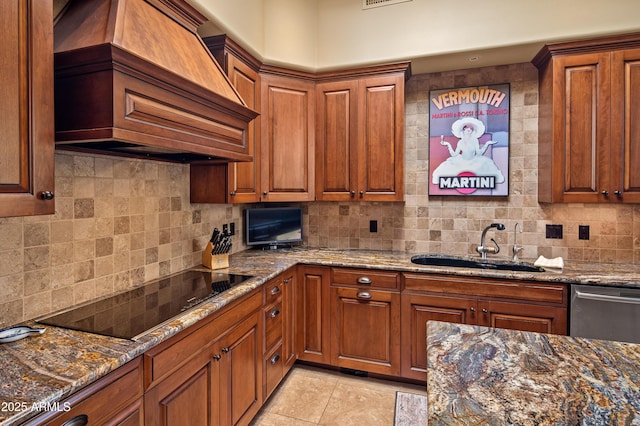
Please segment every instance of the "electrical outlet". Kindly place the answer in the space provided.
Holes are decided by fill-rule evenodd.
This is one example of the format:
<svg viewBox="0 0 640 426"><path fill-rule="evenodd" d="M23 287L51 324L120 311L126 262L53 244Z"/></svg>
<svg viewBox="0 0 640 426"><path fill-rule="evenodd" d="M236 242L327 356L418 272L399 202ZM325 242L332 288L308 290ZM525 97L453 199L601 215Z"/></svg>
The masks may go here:
<svg viewBox="0 0 640 426"><path fill-rule="evenodd" d="M579 225L579 230L578 234L579 240L589 240L590 238L590 229L589 225Z"/></svg>
<svg viewBox="0 0 640 426"><path fill-rule="evenodd" d="M562 239L563 237L563 225L559 224L547 224L546 227L546 238L549 239Z"/></svg>
<svg viewBox="0 0 640 426"><path fill-rule="evenodd" d="M235 222L231 222L229 225L229 232L231 236L235 235Z"/></svg>
<svg viewBox="0 0 640 426"><path fill-rule="evenodd" d="M373 233L377 233L378 229L378 224L377 220L370 220L369 232Z"/></svg>

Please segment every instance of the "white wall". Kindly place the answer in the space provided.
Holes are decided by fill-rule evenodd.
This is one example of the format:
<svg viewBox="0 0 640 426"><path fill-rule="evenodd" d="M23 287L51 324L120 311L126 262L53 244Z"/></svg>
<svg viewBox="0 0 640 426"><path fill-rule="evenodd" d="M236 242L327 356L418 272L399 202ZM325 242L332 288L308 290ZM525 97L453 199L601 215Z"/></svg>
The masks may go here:
<svg viewBox="0 0 640 426"><path fill-rule="evenodd" d="M542 42L593 35L627 32L640 30L640 0L542 0L530 1L496 0L447 2L432 0L417 0L366 10L362 10L362 0L188 0L212 20L221 32L225 32L245 47L256 52L258 57L268 63L287 64L297 67L319 70L344 67L359 64L447 56L463 52L463 60L475 51L494 62L510 63L530 60ZM419 67L426 66L428 71L434 71L433 66L417 62ZM481 62L472 65L476 67L496 64Z"/></svg>

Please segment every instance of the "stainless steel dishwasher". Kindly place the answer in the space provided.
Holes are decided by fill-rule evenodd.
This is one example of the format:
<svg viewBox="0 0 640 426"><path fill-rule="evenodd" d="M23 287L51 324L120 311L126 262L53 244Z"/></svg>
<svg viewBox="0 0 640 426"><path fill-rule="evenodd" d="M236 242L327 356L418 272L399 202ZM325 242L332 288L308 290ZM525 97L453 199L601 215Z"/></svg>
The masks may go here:
<svg viewBox="0 0 640 426"><path fill-rule="evenodd" d="M640 343L640 288L627 288L579 285L571 285L570 321L570 336Z"/></svg>

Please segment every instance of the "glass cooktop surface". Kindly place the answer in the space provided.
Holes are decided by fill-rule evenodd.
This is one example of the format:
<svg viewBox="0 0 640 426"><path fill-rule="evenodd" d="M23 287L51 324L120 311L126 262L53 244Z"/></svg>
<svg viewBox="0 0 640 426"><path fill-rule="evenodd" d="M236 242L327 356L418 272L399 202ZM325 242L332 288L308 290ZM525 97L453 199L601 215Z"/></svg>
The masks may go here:
<svg viewBox="0 0 640 426"><path fill-rule="evenodd" d="M39 323L81 331L134 340L148 331L211 298L219 295L253 277L245 275L230 274L213 271L197 271L191 270L158 280L126 292L92 302L37 320Z"/></svg>

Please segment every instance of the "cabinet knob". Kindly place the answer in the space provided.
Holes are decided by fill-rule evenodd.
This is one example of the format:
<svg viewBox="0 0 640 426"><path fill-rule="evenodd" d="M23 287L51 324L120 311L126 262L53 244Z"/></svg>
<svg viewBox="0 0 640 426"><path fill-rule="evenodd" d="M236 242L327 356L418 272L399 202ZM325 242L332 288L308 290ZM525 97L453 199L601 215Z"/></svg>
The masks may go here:
<svg viewBox="0 0 640 426"><path fill-rule="evenodd" d="M355 191L351 190L353 191L350 191L350 195L351 197L355 197Z"/></svg>
<svg viewBox="0 0 640 426"><path fill-rule="evenodd" d="M622 196L622 192L618 190L614 191L614 193L617 197L621 197Z"/></svg>
<svg viewBox="0 0 640 426"><path fill-rule="evenodd" d="M214 356L213 354L213 359L217 361L219 361L221 359L221 355L219 354L215 354Z"/></svg>
<svg viewBox="0 0 640 426"><path fill-rule="evenodd" d="M54 197L54 193L50 191L42 191L40 194L40 198L43 200L52 200Z"/></svg>
<svg viewBox="0 0 640 426"><path fill-rule="evenodd" d="M602 192L601 190L601 194L605 196L606 197L608 197L609 193L607 190L603 190Z"/></svg>
<svg viewBox="0 0 640 426"><path fill-rule="evenodd" d="M280 311L281 310L275 309L271 312L270 316L271 318L275 318L279 315Z"/></svg>
<svg viewBox="0 0 640 426"><path fill-rule="evenodd" d="M263 195L265 196L269 193L267 191L263 191Z"/></svg>
<svg viewBox="0 0 640 426"><path fill-rule="evenodd" d="M230 194L231 196L235 196L236 194L236 192L235 191L231 191Z"/></svg>
<svg viewBox="0 0 640 426"><path fill-rule="evenodd" d="M357 283L366 285L370 285L372 284L372 280L369 277L365 276L361 276L363 277L358 277L357 282Z"/></svg>
<svg viewBox="0 0 640 426"><path fill-rule="evenodd" d="M280 360L280 355L276 353L277 354L274 354L270 360L271 364L274 365Z"/></svg>
<svg viewBox="0 0 640 426"><path fill-rule="evenodd" d="M228 353L230 349L227 347L225 347L220 350L224 353Z"/></svg>
<svg viewBox="0 0 640 426"><path fill-rule="evenodd" d="M359 196L362 197L363 197L364 193L364 191L359 191Z"/></svg>
<svg viewBox="0 0 640 426"><path fill-rule="evenodd" d="M370 300L372 296L371 295L369 292L358 292L356 296L357 299L364 300Z"/></svg>
<svg viewBox="0 0 640 426"><path fill-rule="evenodd" d="M470 310L472 313L475 313L476 311L477 310L473 307L471 307Z"/></svg>
<svg viewBox="0 0 640 426"><path fill-rule="evenodd" d="M489 311L485 308L483 308L482 311L484 314L487 314L488 312Z"/></svg>
<svg viewBox="0 0 640 426"><path fill-rule="evenodd" d="M289 279L286 279L282 281L286 284L287 283L289 283Z"/></svg>

